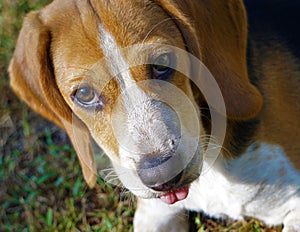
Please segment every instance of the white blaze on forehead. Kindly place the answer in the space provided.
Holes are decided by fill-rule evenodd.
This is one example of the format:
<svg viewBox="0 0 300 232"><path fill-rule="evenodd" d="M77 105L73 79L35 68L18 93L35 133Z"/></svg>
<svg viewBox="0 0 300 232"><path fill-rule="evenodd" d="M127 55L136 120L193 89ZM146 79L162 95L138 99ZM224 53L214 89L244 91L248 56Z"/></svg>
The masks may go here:
<svg viewBox="0 0 300 232"><path fill-rule="evenodd" d="M124 102L127 107L131 105L138 100L145 100L150 98L137 86L136 82L132 77L130 71L130 66L125 59L123 55L122 48L119 47L114 37L109 31L105 30L101 23L98 23L98 27L100 34L100 46L103 52L106 61L110 69L109 71L113 78L115 78L118 83L122 93ZM128 91L130 88L130 92Z"/></svg>
<svg viewBox="0 0 300 232"><path fill-rule="evenodd" d="M112 35L112 34L105 30L101 24L99 22L98 26L100 34L100 46L103 52L105 58L109 66L111 74L114 78L116 78L122 90L123 90L132 86L135 82L131 76L128 63L126 61L123 56L122 52L118 46L118 45L115 39Z"/></svg>

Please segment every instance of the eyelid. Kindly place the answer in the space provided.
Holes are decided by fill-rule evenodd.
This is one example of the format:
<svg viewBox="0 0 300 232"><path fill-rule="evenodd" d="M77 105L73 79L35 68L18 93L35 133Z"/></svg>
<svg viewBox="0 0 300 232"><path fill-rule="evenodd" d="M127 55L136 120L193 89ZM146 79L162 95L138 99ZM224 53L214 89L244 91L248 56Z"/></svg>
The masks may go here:
<svg viewBox="0 0 300 232"><path fill-rule="evenodd" d="M80 83L75 85L71 87L71 92L73 93L77 90L81 88L90 88L94 90L94 89L90 84L83 82Z"/></svg>
<svg viewBox="0 0 300 232"><path fill-rule="evenodd" d="M153 64L153 63L156 59L162 55L167 54L173 54L175 58L175 56L176 56L173 50L167 47L163 47L161 48L157 48L151 52L148 60L149 64Z"/></svg>
<svg viewBox="0 0 300 232"><path fill-rule="evenodd" d="M177 54L172 51L173 50L168 49L161 53L161 52L154 54L152 54L149 58L149 63L150 65L154 65L156 60L161 56L167 54L169 56L170 60L170 65L167 67L174 69L176 68L177 62L177 58L178 60Z"/></svg>

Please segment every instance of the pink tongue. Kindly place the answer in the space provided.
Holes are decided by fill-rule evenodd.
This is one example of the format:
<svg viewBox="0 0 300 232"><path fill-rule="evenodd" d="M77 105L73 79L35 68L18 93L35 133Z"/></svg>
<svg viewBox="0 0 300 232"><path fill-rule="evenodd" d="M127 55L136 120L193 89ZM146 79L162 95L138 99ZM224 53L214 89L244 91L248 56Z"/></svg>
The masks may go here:
<svg viewBox="0 0 300 232"><path fill-rule="evenodd" d="M189 192L189 188L188 187L185 187L178 189L167 193L161 196L160 199L167 204L173 204L177 202L178 201L183 200L187 197Z"/></svg>

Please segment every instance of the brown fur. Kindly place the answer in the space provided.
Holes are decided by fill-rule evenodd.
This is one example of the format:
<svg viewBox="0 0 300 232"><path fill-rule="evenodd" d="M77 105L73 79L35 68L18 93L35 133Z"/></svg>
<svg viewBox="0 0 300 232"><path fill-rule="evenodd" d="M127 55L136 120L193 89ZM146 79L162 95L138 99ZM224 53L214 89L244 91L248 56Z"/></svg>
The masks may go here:
<svg viewBox="0 0 300 232"><path fill-rule="evenodd" d="M299 69L299 60L289 51L287 47L276 41L272 43L271 48L252 41L253 53L254 74L259 79L258 84L264 96L264 106L259 118L261 122L255 137L256 141L263 141L269 144L280 144L296 169L300 170L299 142L300 132L299 130L300 126L300 106L299 102L300 97L299 93L300 85L299 79L295 78L300 76Z"/></svg>

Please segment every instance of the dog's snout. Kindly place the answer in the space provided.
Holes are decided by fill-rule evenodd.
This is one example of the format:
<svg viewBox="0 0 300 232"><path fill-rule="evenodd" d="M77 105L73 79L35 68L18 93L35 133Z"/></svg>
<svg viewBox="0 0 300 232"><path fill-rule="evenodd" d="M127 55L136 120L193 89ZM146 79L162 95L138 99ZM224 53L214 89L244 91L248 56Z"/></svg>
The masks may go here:
<svg viewBox="0 0 300 232"><path fill-rule="evenodd" d="M182 171L182 167L183 165L179 158L174 154L170 154L172 155L164 156L159 155L153 156L149 156L142 159L138 167L137 172L142 182L148 187L154 190L159 191L167 191L172 189L179 181L181 177Z"/></svg>

